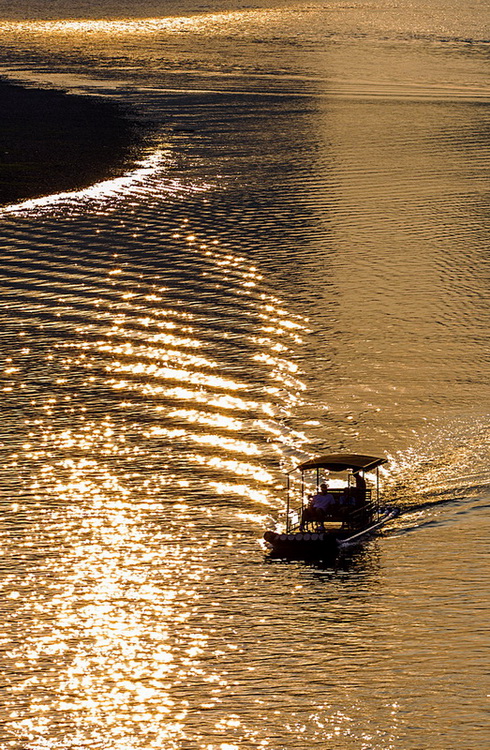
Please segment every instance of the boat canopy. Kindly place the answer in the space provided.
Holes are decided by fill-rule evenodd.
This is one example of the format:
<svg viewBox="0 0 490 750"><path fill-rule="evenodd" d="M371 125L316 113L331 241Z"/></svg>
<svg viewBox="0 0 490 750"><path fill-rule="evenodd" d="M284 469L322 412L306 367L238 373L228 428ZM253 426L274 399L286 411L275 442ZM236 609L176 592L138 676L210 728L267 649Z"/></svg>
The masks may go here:
<svg viewBox="0 0 490 750"><path fill-rule="evenodd" d="M387 462L388 459L364 455L339 453L320 456L304 462L296 467L293 471L298 470L302 472L312 469L326 469L332 472L341 472L349 470L358 471L370 471Z"/></svg>

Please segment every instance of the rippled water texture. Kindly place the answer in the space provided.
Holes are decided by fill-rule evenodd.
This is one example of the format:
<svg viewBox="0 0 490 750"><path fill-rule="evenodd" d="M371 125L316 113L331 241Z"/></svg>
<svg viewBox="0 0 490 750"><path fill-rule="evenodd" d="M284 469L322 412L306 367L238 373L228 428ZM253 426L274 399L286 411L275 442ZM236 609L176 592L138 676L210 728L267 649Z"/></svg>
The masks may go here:
<svg viewBox="0 0 490 750"><path fill-rule="evenodd" d="M489 592L488 347L488 174L489 90L485 65L489 39L483 4L396 6L381 3L252 9L140 6L137 17L118 5L18 5L1 13L2 69L13 78L109 95L124 102L153 135L128 174L77 193L49 196L0 210L2 386L0 568L0 747L4 750L206 750L335 748L339 750L480 750L486 742ZM284 514L283 470L320 451L345 449L389 457L382 481L385 497L403 510L397 523L363 549L351 550L332 567L268 561L258 539Z"/></svg>

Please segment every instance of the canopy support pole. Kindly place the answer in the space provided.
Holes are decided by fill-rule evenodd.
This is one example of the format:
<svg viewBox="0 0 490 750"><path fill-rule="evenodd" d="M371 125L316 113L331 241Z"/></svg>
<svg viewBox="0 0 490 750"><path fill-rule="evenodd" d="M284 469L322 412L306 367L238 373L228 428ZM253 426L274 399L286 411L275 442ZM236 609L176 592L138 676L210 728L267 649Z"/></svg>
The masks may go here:
<svg viewBox="0 0 490 750"><path fill-rule="evenodd" d="M290 476L288 472L287 477L287 507L286 514L287 512L286 521L286 533L289 533L290 513Z"/></svg>
<svg viewBox="0 0 490 750"><path fill-rule="evenodd" d="M301 514L303 513L304 501L304 473L302 470L301 475Z"/></svg>

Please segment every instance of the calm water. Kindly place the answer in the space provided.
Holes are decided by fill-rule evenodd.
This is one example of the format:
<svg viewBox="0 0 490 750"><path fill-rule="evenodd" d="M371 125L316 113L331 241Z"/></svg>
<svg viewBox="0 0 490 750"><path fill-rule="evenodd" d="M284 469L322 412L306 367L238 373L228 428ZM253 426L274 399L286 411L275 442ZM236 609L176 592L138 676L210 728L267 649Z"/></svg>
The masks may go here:
<svg viewBox="0 0 490 750"><path fill-rule="evenodd" d="M1 252L2 460L1 494L0 747L4 750L295 750L480 750L487 742L490 501L488 431L488 177L489 153L488 16L484 2L279 4L255 10L228 5L139 4L137 9L109 3L2 3L0 66L11 78L116 97L152 128L137 166L122 178L84 191L5 208L0 213ZM329 568L268 562L258 540L284 511L282 469L320 451L345 449L389 456L383 492L405 512L386 534Z"/></svg>

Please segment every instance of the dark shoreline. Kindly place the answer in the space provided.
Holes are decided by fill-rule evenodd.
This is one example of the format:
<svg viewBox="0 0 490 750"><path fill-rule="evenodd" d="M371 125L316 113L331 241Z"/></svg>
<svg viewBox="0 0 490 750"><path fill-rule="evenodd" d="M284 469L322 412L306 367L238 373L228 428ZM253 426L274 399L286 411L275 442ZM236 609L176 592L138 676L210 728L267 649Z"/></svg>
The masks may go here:
<svg viewBox="0 0 490 750"><path fill-rule="evenodd" d="M79 189L121 174L130 167L142 138L138 128L121 105L101 97L74 95L51 89L28 88L0 78L0 206L55 193Z"/></svg>

